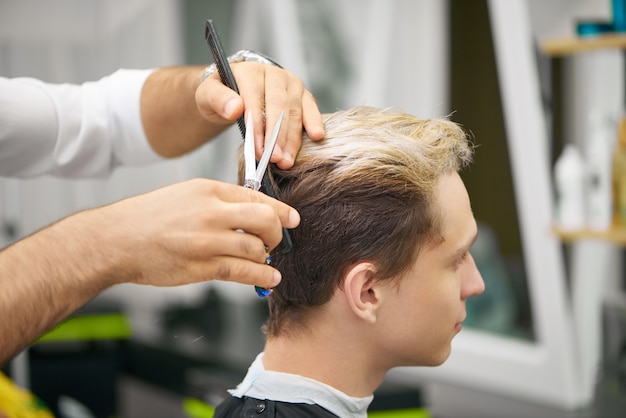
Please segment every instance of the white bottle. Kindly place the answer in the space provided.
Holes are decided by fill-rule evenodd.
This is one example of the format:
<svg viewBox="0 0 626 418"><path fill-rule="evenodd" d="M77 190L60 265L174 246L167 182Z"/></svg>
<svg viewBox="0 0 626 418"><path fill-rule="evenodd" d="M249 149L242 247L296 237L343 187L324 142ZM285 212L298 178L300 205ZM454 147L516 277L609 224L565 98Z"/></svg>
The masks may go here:
<svg viewBox="0 0 626 418"><path fill-rule="evenodd" d="M614 123L608 118L598 113L590 114L589 133L587 140L587 183L586 187L587 197L587 221L589 229L605 231L611 227L613 210L612 203L612 154L615 146L616 130Z"/></svg>
<svg viewBox="0 0 626 418"><path fill-rule="evenodd" d="M557 196L556 217L556 223L560 228L570 230L583 229L586 225L584 188L585 180L585 170L583 158L578 148L571 144L567 144L564 148L563 152L556 161L554 170L555 176L555 183Z"/></svg>

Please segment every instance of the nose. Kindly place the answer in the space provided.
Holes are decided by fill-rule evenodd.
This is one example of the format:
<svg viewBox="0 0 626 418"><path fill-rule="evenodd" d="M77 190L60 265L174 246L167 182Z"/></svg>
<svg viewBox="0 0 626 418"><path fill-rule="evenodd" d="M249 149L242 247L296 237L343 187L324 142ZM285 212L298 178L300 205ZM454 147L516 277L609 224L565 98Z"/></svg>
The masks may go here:
<svg viewBox="0 0 626 418"><path fill-rule="evenodd" d="M462 278L463 282L462 283L461 296L463 300L473 296L477 296L483 293L485 289L485 285L481 274L477 268L473 258L470 254L466 267Z"/></svg>

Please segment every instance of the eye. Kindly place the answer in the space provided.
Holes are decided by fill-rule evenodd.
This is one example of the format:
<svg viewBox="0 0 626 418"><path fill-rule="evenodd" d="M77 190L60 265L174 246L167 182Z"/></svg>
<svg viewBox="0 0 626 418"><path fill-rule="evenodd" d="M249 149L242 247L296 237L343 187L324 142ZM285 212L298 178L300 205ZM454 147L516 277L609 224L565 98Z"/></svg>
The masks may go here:
<svg viewBox="0 0 626 418"><path fill-rule="evenodd" d="M466 251L461 254L461 255L455 262L455 267L459 267L470 255L470 251Z"/></svg>

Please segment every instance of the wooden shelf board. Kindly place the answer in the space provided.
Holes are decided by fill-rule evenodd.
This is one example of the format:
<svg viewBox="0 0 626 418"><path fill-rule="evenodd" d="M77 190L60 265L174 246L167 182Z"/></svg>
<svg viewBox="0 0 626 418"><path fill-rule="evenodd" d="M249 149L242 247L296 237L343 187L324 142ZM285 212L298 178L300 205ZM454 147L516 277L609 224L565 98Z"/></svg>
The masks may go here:
<svg viewBox="0 0 626 418"><path fill-rule="evenodd" d="M555 235L563 242L569 243L584 239L594 239L608 241L621 246L626 246L626 229L613 228L605 231L599 231L587 229L575 230L565 230L557 227L553 227L552 230Z"/></svg>
<svg viewBox="0 0 626 418"><path fill-rule="evenodd" d="M549 56L561 56L572 55L581 52L602 49L617 48L622 49L626 49L626 34L619 33L612 33L594 36L572 38L554 39L544 41L540 44L540 48L543 53Z"/></svg>

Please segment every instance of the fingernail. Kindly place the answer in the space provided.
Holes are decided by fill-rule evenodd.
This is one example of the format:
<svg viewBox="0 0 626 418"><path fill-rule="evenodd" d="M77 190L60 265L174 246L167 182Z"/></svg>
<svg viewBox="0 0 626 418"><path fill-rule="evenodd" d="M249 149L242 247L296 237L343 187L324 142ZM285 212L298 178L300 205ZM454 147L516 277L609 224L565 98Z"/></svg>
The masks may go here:
<svg viewBox="0 0 626 418"><path fill-rule="evenodd" d="M290 164L288 165L293 165L294 161L294 159L291 153L289 152L285 152L285 153L283 156L283 160L285 160Z"/></svg>
<svg viewBox="0 0 626 418"><path fill-rule="evenodd" d="M279 284L281 280L281 274L278 270L274 270L273 277L273 286L275 286Z"/></svg>
<svg viewBox="0 0 626 418"><path fill-rule="evenodd" d="M238 103L238 98L232 97L234 98L229 99L224 107L224 114L226 118L232 118L234 114L234 110Z"/></svg>
<svg viewBox="0 0 626 418"><path fill-rule="evenodd" d="M295 210L294 211L293 209L289 211L289 222L291 227L296 227L300 222L300 217L299 213Z"/></svg>

